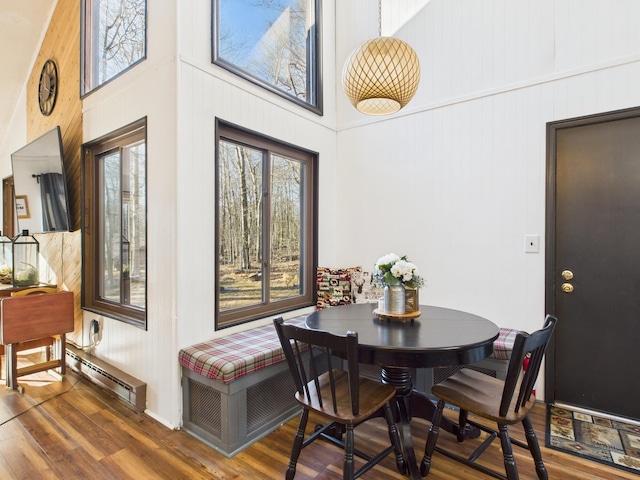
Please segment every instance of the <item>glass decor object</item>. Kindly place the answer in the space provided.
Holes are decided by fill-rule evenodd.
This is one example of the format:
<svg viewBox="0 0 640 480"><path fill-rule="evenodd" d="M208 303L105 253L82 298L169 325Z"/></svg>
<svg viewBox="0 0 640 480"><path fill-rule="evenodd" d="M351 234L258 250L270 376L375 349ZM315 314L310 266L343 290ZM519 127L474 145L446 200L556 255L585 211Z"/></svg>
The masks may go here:
<svg viewBox="0 0 640 480"><path fill-rule="evenodd" d="M5 284L12 284L12 278L11 274L12 268L12 240L8 237L0 232L0 283Z"/></svg>
<svg viewBox="0 0 640 480"><path fill-rule="evenodd" d="M17 235L12 242L12 282L14 287L38 285L39 281L38 267L39 257L39 242L30 234L28 230L23 230L21 234Z"/></svg>

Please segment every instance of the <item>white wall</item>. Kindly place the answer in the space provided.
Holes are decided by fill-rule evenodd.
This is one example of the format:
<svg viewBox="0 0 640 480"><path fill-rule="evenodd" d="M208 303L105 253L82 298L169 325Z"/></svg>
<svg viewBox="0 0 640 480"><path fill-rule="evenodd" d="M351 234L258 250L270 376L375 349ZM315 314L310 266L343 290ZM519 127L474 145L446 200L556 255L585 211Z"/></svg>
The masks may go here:
<svg viewBox="0 0 640 480"><path fill-rule="evenodd" d="M178 348L251 326L246 326L215 332L214 304L215 296L214 271L216 256L214 245L215 226L214 221L215 130L214 123L217 118L318 153L320 165L319 172L320 195L319 220L319 256L321 262L334 263L336 259L335 214L338 199L333 195L336 175L334 40L333 25L334 11L332 1L324 3L323 54L324 115L319 116L255 85L211 63L211 50L209 40L211 32L211 2L207 0L181 2L181 30L179 105L179 139L180 167L178 171L178 244L182 246L178 252L178 277L184 280L179 285ZM266 318L261 323L268 323L272 318Z"/></svg>
<svg viewBox="0 0 640 480"><path fill-rule="evenodd" d="M177 250L177 189L176 178L180 159L178 154L176 137L178 116L177 81L177 38L176 1L148 2L147 59L126 73L87 96L83 102L83 141L89 142L143 117L147 117L147 330L143 330L113 319L102 318L102 338L100 344L91 353L147 383L147 412L169 426L178 426L180 418L179 376L175 343L177 312ZM85 324L98 316L89 312L84 312Z"/></svg>
<svg viewBox="0 0 640 480"><path fill-rule="evenodd" d="M333 191L336 175L335 106L333 24L334 11L330 1L323 10L329 24L325 30L324 55L325 115L319 116L249 83L211 63L211 0L195 0L188 2L166 2L172 5L149 4L148 59L121 77L88 96L84 102L84 141L96 138L144 116L148 116L147 170L148 178L148 332L104 318L102 340L93 353L147 383L147 412L170 426L179 426L181 419L180 374L177 361L179 348L250 326L216 332L214 312L214 273L215 259L214 191L215 118L221 119L319 153L320 157L320 184L329 192ZM320 227L323 232L333 232L320 239L320 256L324 262L333 263L336 259L335 217L336 199L330 196L320 207ZM167 18L177 18L177 32L172 24ZM86 321L96 317L86 312Z"/></svg>
<svg viewBox="0 0 640 480"><path fill-rule="evenodd" d="M0 178L3 179L12 176L12 171L11 154L23 147L27 142L27 138L26 129L27 125L26 120L26 87L23 87L18 99L16 106L12 114L10 123L6 131L0 133Z"/></svg>
<svg viewBox="0 0 640 480"><path fill-rule="evenodd" d="M342 264L372 266L378 257L390 251L406 255L417 264L428 284L421 292L421 302L466 310L487 317L499 325L529 330L540 327L545 313L545 242L546 122L639 105L640 101L640 37L637 27L640 17L640 3L633 1L585 0L496 1L452 0L384 0L383 12L395 11L395 15L383 15L383 34L392 34L409 42L420 56L423 80L413 101L394 117L368 118L354 110L343 95L338 95L338 192L344 192L341 202L353 205L349 212L338 211L337 229L342 240L338 258ZM359 12L378 8L366 0L337 3L337 61L339 65L356 45L371 35L371 28L359 28L361 18L377 20L376 15ZM524 253L524 235L540 234L540 254Z"/></svg>

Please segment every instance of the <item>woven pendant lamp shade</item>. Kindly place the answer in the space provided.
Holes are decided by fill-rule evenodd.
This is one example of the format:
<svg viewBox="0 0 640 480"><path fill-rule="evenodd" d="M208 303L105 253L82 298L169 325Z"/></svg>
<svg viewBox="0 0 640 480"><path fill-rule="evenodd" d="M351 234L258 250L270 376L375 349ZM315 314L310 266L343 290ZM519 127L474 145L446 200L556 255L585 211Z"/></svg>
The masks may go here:
<svg viewBox="0 0 640 480"><path fill-rule="evenodd" d="M384 115L396 112L405 106L413 97L417 89L420 79L420 71L419 60L414 50L404 41L391 37L377 37L363 43L352 52L345 63L342 76L343 88L354 107L363 113L371 115Z"/></svg>

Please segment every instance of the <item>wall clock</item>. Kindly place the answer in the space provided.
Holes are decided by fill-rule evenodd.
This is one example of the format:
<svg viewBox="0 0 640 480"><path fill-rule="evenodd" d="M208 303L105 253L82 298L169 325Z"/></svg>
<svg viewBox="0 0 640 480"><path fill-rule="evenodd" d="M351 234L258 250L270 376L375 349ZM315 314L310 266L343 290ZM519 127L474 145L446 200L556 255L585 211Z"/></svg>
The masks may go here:
<svg viewBox="0 0 640 480"><path fill-rule="evenodd" d="M50 59L48 59L43 66L40 77L38 94L39 96L39 107L42 114L46 116L50 115L55 105L58 91L58 74L57 67L54 61Z"/></svg>

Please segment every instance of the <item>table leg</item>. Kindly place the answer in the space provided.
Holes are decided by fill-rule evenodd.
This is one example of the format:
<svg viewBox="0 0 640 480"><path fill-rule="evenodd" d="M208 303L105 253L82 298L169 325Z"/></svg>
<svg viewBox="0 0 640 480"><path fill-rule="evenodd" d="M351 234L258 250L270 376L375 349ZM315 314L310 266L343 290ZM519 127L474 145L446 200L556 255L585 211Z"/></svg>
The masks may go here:
<svg viewBox="0 0 640 480"><path fill-rule="evenodd" d="M396 387L396 403L400 437L408 468L410 478L416 480L421 478L417 464L411 431L410 422L413 417L425 419L431 423L436 409L434 402L425 394L413 389L411 373L411 369L404 367L383 367L381 373L382 382ZM459 425L443 416L440 428L454 435L458 435ZM463 438L477 438L480 434L479 429L467 425L463 432Z"/></svg>
<svg viewBox="0 0 640 480"><path fill-rule="evenodd" d="M396 389L396 395L395 399L396 403L399 427L399 433L406 462L408 469L409 477L414 480L421 479L415 455L410 426L411 415L409 406L411 405L410 397L412 396L413 388L410 369L399 367L382 367L381 376L383 383L393 385Z"/></svg>

